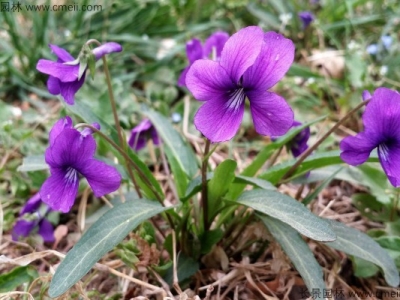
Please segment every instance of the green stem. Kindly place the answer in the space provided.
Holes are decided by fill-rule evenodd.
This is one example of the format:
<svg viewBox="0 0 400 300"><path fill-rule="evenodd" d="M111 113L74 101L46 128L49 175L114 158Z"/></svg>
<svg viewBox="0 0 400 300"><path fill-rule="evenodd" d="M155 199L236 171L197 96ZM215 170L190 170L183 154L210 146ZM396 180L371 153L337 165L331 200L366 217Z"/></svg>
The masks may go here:
<svg viewBox="0 0 400 300"><path fill-rule="evenodd" d="M208 155L210 148L210 140L206 138L206 142L205 146L204 155L201 172L202 178L201 203L201 204L203 211L203 219L204 231L206 231L209 229L208 210L208 199L207 178L207 173L208 161L209 157Z"/></svg>
<svg viewBox="0 0 400 300"><path fill-rule="evenodd" d="M369 103L370 100L366 100L362 102L349 112L340 120L327 132L313 145L300 155L298 159L294 165L288 170L282 178L281 180L284 180L290 177L307 157L316 149L320 146L325 139L329 137L332 132L333 132L342 124L352 115L361 108L365 105Z"/></svg>

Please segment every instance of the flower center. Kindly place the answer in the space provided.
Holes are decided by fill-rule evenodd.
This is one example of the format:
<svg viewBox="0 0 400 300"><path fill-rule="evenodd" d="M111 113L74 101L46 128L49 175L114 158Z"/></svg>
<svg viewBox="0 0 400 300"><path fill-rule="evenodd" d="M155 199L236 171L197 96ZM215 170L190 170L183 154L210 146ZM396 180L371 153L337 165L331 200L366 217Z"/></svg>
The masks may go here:
<svg viewBox="0 0 400 300"><path fill-rule="evenodd" d="M234 90L229 93L229 101L228 101L226 106L227 108L237 110L241 105L244 101L246 96L244 92L244 88L239 88Z"/></svg>
<svg viewBox="0 0 400 300"><path fill-rule="evenodd" d="M78 179L78 173L74 168L70 167L68 167L67 170L65 177L66 183L69 184L76 182Z"/></svg>

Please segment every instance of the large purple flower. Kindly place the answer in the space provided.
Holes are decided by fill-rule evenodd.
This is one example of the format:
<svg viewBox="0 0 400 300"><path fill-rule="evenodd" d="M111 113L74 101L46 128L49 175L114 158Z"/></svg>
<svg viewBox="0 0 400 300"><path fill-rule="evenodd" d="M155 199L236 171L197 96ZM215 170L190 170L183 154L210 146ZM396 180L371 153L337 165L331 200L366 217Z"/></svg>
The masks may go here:
<svg viewBox="0 0 400 300"><path fill-rule="evenodd" d="M400 187L400 93L386 88L378 88L374 92L370 101L367 105L362 117L364 126L364 131L354 136L347 137L341 141L340 146L342 160L351 165L358 165L363 163L368 159L370 154L373 149L377 148L379 159L382 166L391 184L395 187Z"/></svg>
<svg viewBox="0 0 400 300"><path fill-rule="evenodd" d="M259 27L251 26L241 30L228 39L222 51L219 62L203 59L195 61L187 74L186 83L188 88L197 100L205 102L195 115L194 123L197 129L213 142L219 142L230 140L239 129L244 111L246 96L250 101L250 108L256 130L260 135L279 136L285 134L291 127L293 123L293 111L283 98L274 93L266 91L276 84L286 73L294 59L294 46L291 40L285 38L281 35L274 32L264 33Z"/></svg>
<svg viewBox="0 0 400 300"><path fill-rule="evenodd" d="M58 57L57 62L44 59L39 60L36 67L38 71L50 75L47 84L48 89L51 94L56 95L61 94L67 104L73 105L76 92L80 89L83 84L85 79L86 69L79 79L79 61L77 61L65 50L55 45L50 44L49 46L54 54ZM118 52L122 51L122 46L114 42L108 42L92 50L93 54L97 60L109 53ZM75 61L77 63L70 64Z"/></svg>
<svg viewBox="0 0 400 300"><path fill-rule="evenodd" d="M215 50L215 55L217 60L219 59L223 48L226 42L229 38L229 34L223 31L219 31L212 34L205 42L204 46L202 46L201 41L195 38L186 43L186 53L189 60L189 65L182 72L178 80L178 86L186 86L186 77L187 73L191 66L196 60L208 58Z"/></svg>
<svg viewBox="0 0 400 300"><path fill-rule="evenodd" d="M38 234L42 236L43 240L46 242L54 242L54 231L53 226L45 217L51 210L48 206L41 201L40 194L38 193L31 197L25 205L20 212L20 216L13 229L12 233L12 237L15 242L21 237L27 237L34 229L38 228Z"/></svg>
<svg viewBox="0 0 400 300"><path fill-rule="evenodd" d="M93 158L96 148L96 143L91 134L91 130L84 130L80 132L72 127L72 122L71 118L67 116L56 123L50 132L49 139L50 144L45 153L45 159L50 168L51 175L43 184L40 190L41 199L53 209L64 212L68 212L71 208L75 200L78 191L80 174L86 178L96 197L100 197L118 189L121 181L121 176L115 168Z"/></svg>
<svg viewBox="0 0 400 300"><path fill-rule="evenodd" d="M130 138L128 142L129 146L136 151L138 151L145 147L146 143L149 138L151 138L155 146L160 144L160 140L157 132L155 128L149 119L145 119L135 127L132 129Z"/></svg>
<svg viewBox="0 0 400 300"><path fill-rule="evenodd" d="M307 143L310 137L310 128L306 127L295 136L288 144L288 146L292 153L294 157L297 157L301 155L308 147ZM293 121L293 127L300 126L302 125L302 123L297 121Z"/></svg>

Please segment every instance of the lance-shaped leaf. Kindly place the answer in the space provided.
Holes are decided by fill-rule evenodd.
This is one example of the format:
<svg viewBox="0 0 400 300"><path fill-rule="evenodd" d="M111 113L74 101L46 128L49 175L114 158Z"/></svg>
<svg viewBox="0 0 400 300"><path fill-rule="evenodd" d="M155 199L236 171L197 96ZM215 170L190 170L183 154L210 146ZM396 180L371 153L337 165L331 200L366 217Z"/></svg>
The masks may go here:
<svg viewBox="0 0 400 300"><path fill-rule="evenodd" d="M326 243L327 245L344 253L358 257L378 265L383 271L386 282L391 286L395 287L399 285L399 273L393 260L389 255L387 251L383 249L380 245L367 235L355 229L338 222L330 220L331 225L338 238L333 242Z"/></svg>
<svg viewBox="0 0 400 300"><path fill-rule="evenodd" d="M271 217L259 214L258 216L262 221L290 259L295 267L302 277L310 293L316 290L320 291L322 297L322 292L326 287L324 282L322 269L316 260L312 252L306 243L294 229L280 221Z"/></svg>
<svg viewBox="0 0 400 300"><path fill-rule="evenodd" d="M329 223L325 220L315 215L311 212L302 204L290 197L279 192L270 190L251 190L243 193L239 198L237 202L244 205L252 208L257 211L278 219L292 227L302 234L312 239L320 241L331 241L335 240L336 236Z"/></svg>
<svg viewBox="0 0 400 300"><path fill-rule="evenodd" d="M144 221L168 209L153 201L147 200L143 199L132 201L128 201L113 208L107 212L94 223L82 237L78 242L68 253L57 269L50 284L49 295L52 297L57 297L64 293L77 282L94 266L97 261L126 237L130 231L131 231Z"/></svg>

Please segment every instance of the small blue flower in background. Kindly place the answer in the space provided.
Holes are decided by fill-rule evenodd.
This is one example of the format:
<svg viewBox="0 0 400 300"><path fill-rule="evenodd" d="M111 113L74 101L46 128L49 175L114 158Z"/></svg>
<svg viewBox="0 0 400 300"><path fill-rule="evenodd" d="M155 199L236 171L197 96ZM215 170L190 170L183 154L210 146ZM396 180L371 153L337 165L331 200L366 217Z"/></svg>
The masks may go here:
<svg viewBox="0 0 400 300"><path fill-rule="evenodd" d="M383 36L381 36L381 40L383 45L386 50L389 50L392 44L393 39L392 38L391 36L387 35Z"/></svg>
<svg viewBox="0 0 400 300"><path fill-rule="evenodd" d="M364 126L364 131L359 133L355 136L350 136L343 139L340 144L341 154L341 159L345 162L354 166L362 164L369 158L371 151L377 148L379 160L391 184L395 187L400 187L400 94L396 91L383 87L375 90L370 101L367 105L363 114L362 118Z"/></svg>
<svg viewBox="0 0 400 300"><path fill-rule="evenodd" d="M56 122L49 134L49 146L46 150L45 155L46 162L50 167L51 176L44 182L40 190L40 194L42 201L49 205L54 210L61 211L65 213L69 211L74 203L78 191L80 175L84 176L93 190L95 196L100 197L117 190L121 182L121 176L113 166L110 166L99 160L93 158L96 150L96 140L91 136L92 131L88 129L81 132L73 127L71 118L68 116ZM101 128L96 122L93 127Z"/></svg>
<svg viewBox="0 0 400 300"><path fill-rule="evenodd" d="M145 147L146 144L148 139L151 138L155 146L160 144L160 140L157 132L155 128L149 119L145 119L135 127L132 129L130 138L128 142L129 146L136 151L138 151Z"/></svg>
<svg viewBox="0 0 400 300"><path fill-rule="evenodd" d="M299 12L298 15L302 23L303 30L307 28L311 23L312 22L315 20L315 15L308 11L302 11L304 12Z"/></svg>
<svg viewBox="0 0 400 300"><path fill-rule="evenodd" d="M378 45L376 44L369 44L371 45L367 46L366 51L371 55L376 55L378 52Z"/></svg>
<svg viewBox="0 0 400 300"><path fill-rule="evenodd" d="M180 114L176 112L175 112L171 114L171 118L173 123L179 123L182 119L182 118L181 114Z"/></svg>
<svg viewBox="0 0 400 300"><path fill-rule="evenodd" d="M219 31L212 34L205 42L204 46L202 46L201 41L197 39L193 39L186 43L186 53L189 60L189 65L182 72L178 80L178 86L186 86L186 75L191 66L196 60L208 58L215 50L216 59L218 60L220 58L222 50L225 44L229 37L228 33L221 31Z"/></svg>
<svg viewBox="0 0 400 300"><path fill-rule="evenodd" d="M79 79L79 61L74 59L74 57L64 49L51 44L49 46L54 54L57 56L57 62L44 59L39 60L36 67L39 72L50 75L47 82L47 87L50 93L54 95L58 95L61 94L67 104L72 105L74 104L75 94L83 85L85 79L86 69ZM97 60L107 54L115 52L122 52L122 47L118 43L110 42L93 49L92 52L96 60ZM65 64L73 62L75 64Z"/></svg>
<svg viewBox="0 0 400 300"><path fill-rule="evenodd" d="M54 235L54 230L53 226L46 218L47 215L51 210L46 204L41 201L40 193L38 193L31 197L25 205L20 212L18 220L14 226L12 233L12 237L14 241L18 241L20 237L28 237L36 228L38 234L42 237L45 242L52 242L55 240Z"/></svg>

